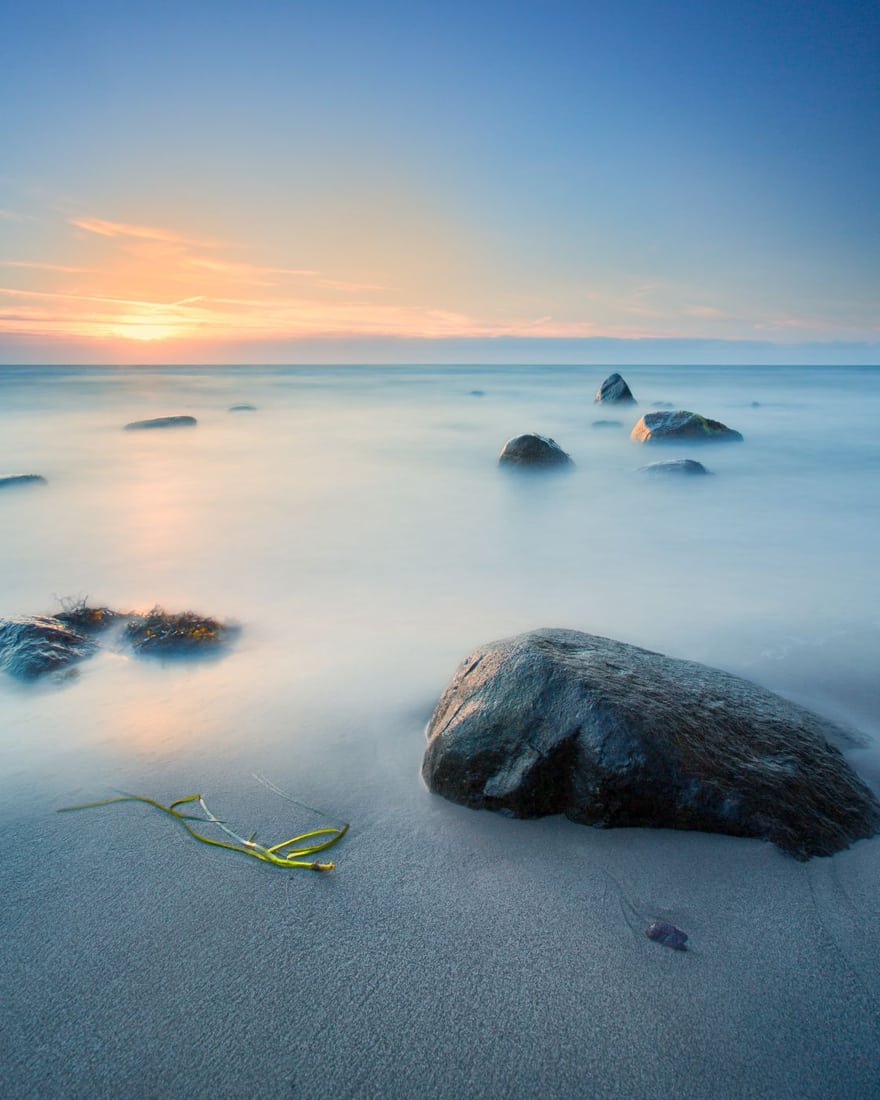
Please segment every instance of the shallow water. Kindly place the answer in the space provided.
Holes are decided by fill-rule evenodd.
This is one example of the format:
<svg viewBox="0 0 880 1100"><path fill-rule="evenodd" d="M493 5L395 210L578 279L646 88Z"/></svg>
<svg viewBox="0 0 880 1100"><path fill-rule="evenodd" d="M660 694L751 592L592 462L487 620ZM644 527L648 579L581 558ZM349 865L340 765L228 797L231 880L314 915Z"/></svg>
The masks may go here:
<svg viewBox="0 0 880 1100"><path fill-rule="evenodd" d="M875 965L867 941L855 940L840 890L755 842L625 830L613 837L563 823L514 823L449 806L425 793L418 775L424 722L458 660L480 642L542 625L592 631L744 674L860 731L866 747L849 755L876 790L880 779L880 657L875 548L880 544L880 369L636 367L622 371L639 401L638 410L593 406L601 368L0 370L0 472L44 474L49 483L0 494L0 615L51 613L60 598L88 600L130 610L159 604L237 620L243 628L224 659L182 664L135 659L111 643L73 678L22 685L0 676L0 774L3 776L2 823L17 853L8 870L8 896L29 964L50 984L52 971L34 962L49 914L75 909L65 942L82 965L96 923L111 940L110 955L128 961L132 934L120 930L143 919L157 938L145 953L173 971L170 949L158 945L172 913L174 934L195 948L198 920L161 885L166 857L175 868L201 867L205 855L167 820L124 807L58 818L56 808L123 789L169 799L202 790L214 810L263 840L315 825L314 814L277 799L255 774L351 825L334 883L319 886L324 916L359 944L358 953L335 958L364 1008L395 1014L410 998L352 959L364 955L345 884L370 899L365 927L383 937L382 953L396 950L386 922L435 919L423 908L439 889L477 921L482 887L511 941L522 935L515 908L505 912L503 867L508 863L533 906L554 875L549 864L527 863L547 843L561 852L564 908L579 891L595 932L628 950L633 935L603 871L613 872L629 907L685 927L697 958L708 940L723 952L723 927L700 901L719 889L711 866L718 853L734 853L725 888L734 896L751 881L751 852L824 913L824 927L846 925L847 975ZM642 448L629 440L629 428L655 402L669 402L724 422L745 435L745 443L691 449ZM517 478L496 467L504 440L527 430L553 436L576 460L573 472L559 476ZM84 1094L129 1080L131 1051L102 1052L101 1069L82 1058L45 1080L45 1094ZM316 1068L298 1070L303 1095L371 1095L376 1081L394 1082L390 1051L372 1078L353 1067L323 1080ZM323 950L322 916L302 881L265 883L273 919L307 904L310 951ZM483 1036L488 1053L467 1079L485 1095L529 1095L510 1090L503 1066L528 1019L506 1041ZM58 1019L61 993L17 985L18 1029L29 1016L49 1015L74 1045L86 1024ZM252 911L249 860L214 879L225 925ZM658 457L699 457L714 477L654 480L635 471ZM454 965L451 942L474 927L452 909L442 920L439 975ZM125 433L129 420L183 413L198 417L198 427ZM514 970L492 970L493 948L483 928L483 963L500 983L486 1010L515 997ZM192 1060L192 1046L164 1060L156 1055L154 1071L166 1086L177 1086ZM876 871L858 852L840 857L849 897ZM142 969L118 987L110 1003L121 1012L151 977L141 952ZM401 956L425 997L440 996L412 943ZM688 1096L677 1068L659 1055L649 1080ZM379 880L398 879L399 904L370 894L371 860L379 861ZM466 1080L430 1077L409 1083L429 1095L452 1095ZM18 1086L35 1080L24 1037L13 1047ZM748 1093L754 1068L731 1068L730 1095ZM654 844L671 867L666 885L649 872ZM569 1077L542 1078L547 1095L567 1095ZM82 876L101 895L98 911L81 898ZM688 1079L699 1096L704 1072L692 1066ZM622 429L593 429L599 418L624 421ZM875 1012L880 990L857 988ZM522 1050L516 1056L523 1083L532 1079ZM229 413L229 405L251 402L258 411ZM688 853L711 854L698 873ZM105 1011L96 985L90 1011ZM362 1020L359 1043L376 1037ZM817 977L812 999L829 994Z"/></svg>

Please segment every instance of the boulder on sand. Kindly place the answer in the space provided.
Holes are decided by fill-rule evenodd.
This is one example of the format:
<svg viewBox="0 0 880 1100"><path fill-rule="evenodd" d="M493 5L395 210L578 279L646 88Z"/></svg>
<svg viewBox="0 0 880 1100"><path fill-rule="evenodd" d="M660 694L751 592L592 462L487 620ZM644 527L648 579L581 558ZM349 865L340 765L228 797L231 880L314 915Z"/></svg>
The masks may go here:
<svg viewBox="0 0 880 1100"><path fill-rule="evenodd" d="M527 817L562 813L574 821L597 826L642 826L699 830L768 839L798 859L831 854L880 831L880 805L831 742L854 743L845 730L766 690L729 673L606 638L570 630L542 629L482 646L463 661L438 703L429 724L422 773L430 789L457 803Z"/></svg>
<svg viewBox="0 0 880 1100"><path fill-rule="evenodd" d="M125 425L125 430L141 430L178 427L188 427L197 425L196 417L187 415L174 415L131 422Z"/></svg>
<svg viewBox="0 0 880 1100"><path fill-rule="evenodd" d="M672 412L653 412L645 414L636 424L631 431L631 439L637 442L647 443L682 442L743 441L743 436L739 432L729 428L723 424L686 410L677 410Z"/></svg>
<svg viewBox="0 0 880 1100"><path fill-rule="evenodd" d="M594 403L637 404L629 387L620 374L615 372L605 379L596 393L594 399Z"/></svg>
<svg viewBox="0 0 880 1100"><path fill-rule="evenodd" d="M571 458L553 439L530 433L510 439L505 445L499 458L499 464L503 466L543 468L573 465Z"/></svg>

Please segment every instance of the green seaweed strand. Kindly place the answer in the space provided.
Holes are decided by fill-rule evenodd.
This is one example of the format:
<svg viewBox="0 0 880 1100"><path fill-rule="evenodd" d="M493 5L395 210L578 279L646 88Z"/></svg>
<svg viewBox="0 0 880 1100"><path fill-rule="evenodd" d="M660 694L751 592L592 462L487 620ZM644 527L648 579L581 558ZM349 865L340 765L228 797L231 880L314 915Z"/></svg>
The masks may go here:
<svg viewBox="0 0 880 1100"><path fill-rule="evenodd" d="M178 821L192 837L206 844L244 854L279 867L288 868L305 868L317 871L328 871L334 868L334 862L307 861L301 858L325 850L338 842L348 832L349 824L338 827L324 827L304 833L269 847L258 844L252 835L248 840L238 836L210 811L200 793L175 800L166 806L153 799L144 796L126 795L62 808L57 812L70 812L124 802L142 802L155 808ZM234 843L205 836L189 824L194 821L217 825L231 838ZM208 817L204 818L180 813L176 808L196 801ZM300 847L302 842L329 835L328 840ZM282 854L278 853L283 849L288 849Z"/></svg>

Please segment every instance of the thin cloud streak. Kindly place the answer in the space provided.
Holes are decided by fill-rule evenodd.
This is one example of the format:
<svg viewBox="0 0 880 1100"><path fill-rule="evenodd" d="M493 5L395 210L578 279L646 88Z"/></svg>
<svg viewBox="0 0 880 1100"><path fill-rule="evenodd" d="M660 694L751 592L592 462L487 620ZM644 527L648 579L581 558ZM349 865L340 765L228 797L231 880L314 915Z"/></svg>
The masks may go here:
<svg viewBox="0 0 880 1100"><path fill-rule="evenodd" d="M190 237L169 229L115 222L95 217L68 218L70 224L85 231L106 237L134 238L168 243L209 248L224 247L224 242Z"/></svg>
<svg viewBox="0 0 880 1100"><path fill-rule="evenodd" d="M0 266L4 267L58 272L63 273L85 273L96 274L100 273L100 269L89 267L85 267L34 261L24 261L0 260Z"/></svg>

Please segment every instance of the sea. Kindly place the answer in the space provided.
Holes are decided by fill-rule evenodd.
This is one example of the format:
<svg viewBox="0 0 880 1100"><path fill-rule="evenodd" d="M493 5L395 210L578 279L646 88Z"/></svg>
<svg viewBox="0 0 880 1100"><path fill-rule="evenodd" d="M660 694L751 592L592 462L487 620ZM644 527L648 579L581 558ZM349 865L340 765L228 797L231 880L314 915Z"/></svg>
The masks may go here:
<svg viewBox="0 0 880 1100"><path fill-rule="evenodd" d="M849 762L880 793L880 367L521 366L0 367L0 474L40 473L48 484L0 490L0 617L49 614L79 599L121 610L191 610L238 625L228 651L205 660L138 658L113 634L71 674L22 683L0 672L0 835L6 836L8 917L38 978L28 994L17 983L11 1087L43 1095L117 1095L136 1080L138 997L149 999L148 1032L162 1004L143 968L160 951L162 981L175 984L175 962L154 944L177 934L166 912L183 913L162 868L174 866L196 914L181 942L192 946L243 902L215 882L231 873L246 894L278 871L196 845L174 822L140 805L56 815L63 806L135 792L163 802L200 791L217 815L267 842L326 823L352 822L340 846L325 918L331 927L348 857L362 877L391 860L413 905L419 876L436 878L437 840L449 828L464 846L442 848L443 860L474 865L485 829L499 852L520 824L451 806L426 791L419 774L425 723L458 662L477 645L536 627L563 627L595 633L741 674L839 722L855 735ZM210 1037L210 992L202 989L192 1006L187 1052L143 1055L159 1083L175 1092L195 1059L219 1095L245 1095L246 1082ZM690 409L742 432L742 443L650 447L629 438L638 417L659 408ZM380 1053L379 1075L322 1078L316 1065L290 1072L290 1095L329 1095L395 1095L392 1052ZM574 459L571 470L535 476L498 467L505 441L528 431L551 437ZM281 967L298 966L297 897L313 883L289 877L265 896L292 924L287 941L260 932ZM471 1077L477 1095L513 1095L501 1066L512 1050L483 1038L488 1078ZM240 987L237 1004L217 1009L227 1037L238 1019L266 1020L283 1002L258 1003ZM648 476L639 468L660 458L698 458L711 477ZM593 395L612 369L625 376L637 406L597 405ZM130 421L170 415L193 416L196 427L126 432ZM109 1003L127 1040L127 1055L93 1029ZM393 1003L376 970L358 1012ZM80 957L92 950L111 954L117 984L108 989L105 969ZM35 1057L60 1033L67 1068ZM84 980L91 1008L78 1018L67 1003ZM728 1094L761 1095L741 1066ZM545 1071L546 1095L567 1095L568 1084ZM596 832L565 823L567 845ZM276 1069L267 1070L265 1094L282 1095ZM109 946L97 948L83 930L99 925ZM675 1068L664 1067L655 1082L676 1090ZM178 990L174 1020L184 1018L187 992ZM421 1077L423 1095L451 1093ZM768 846L726 839L738 853ZM192 875L215 883L200 897ZM638 894L638 883L620 869L624 887Z"/></svg>

